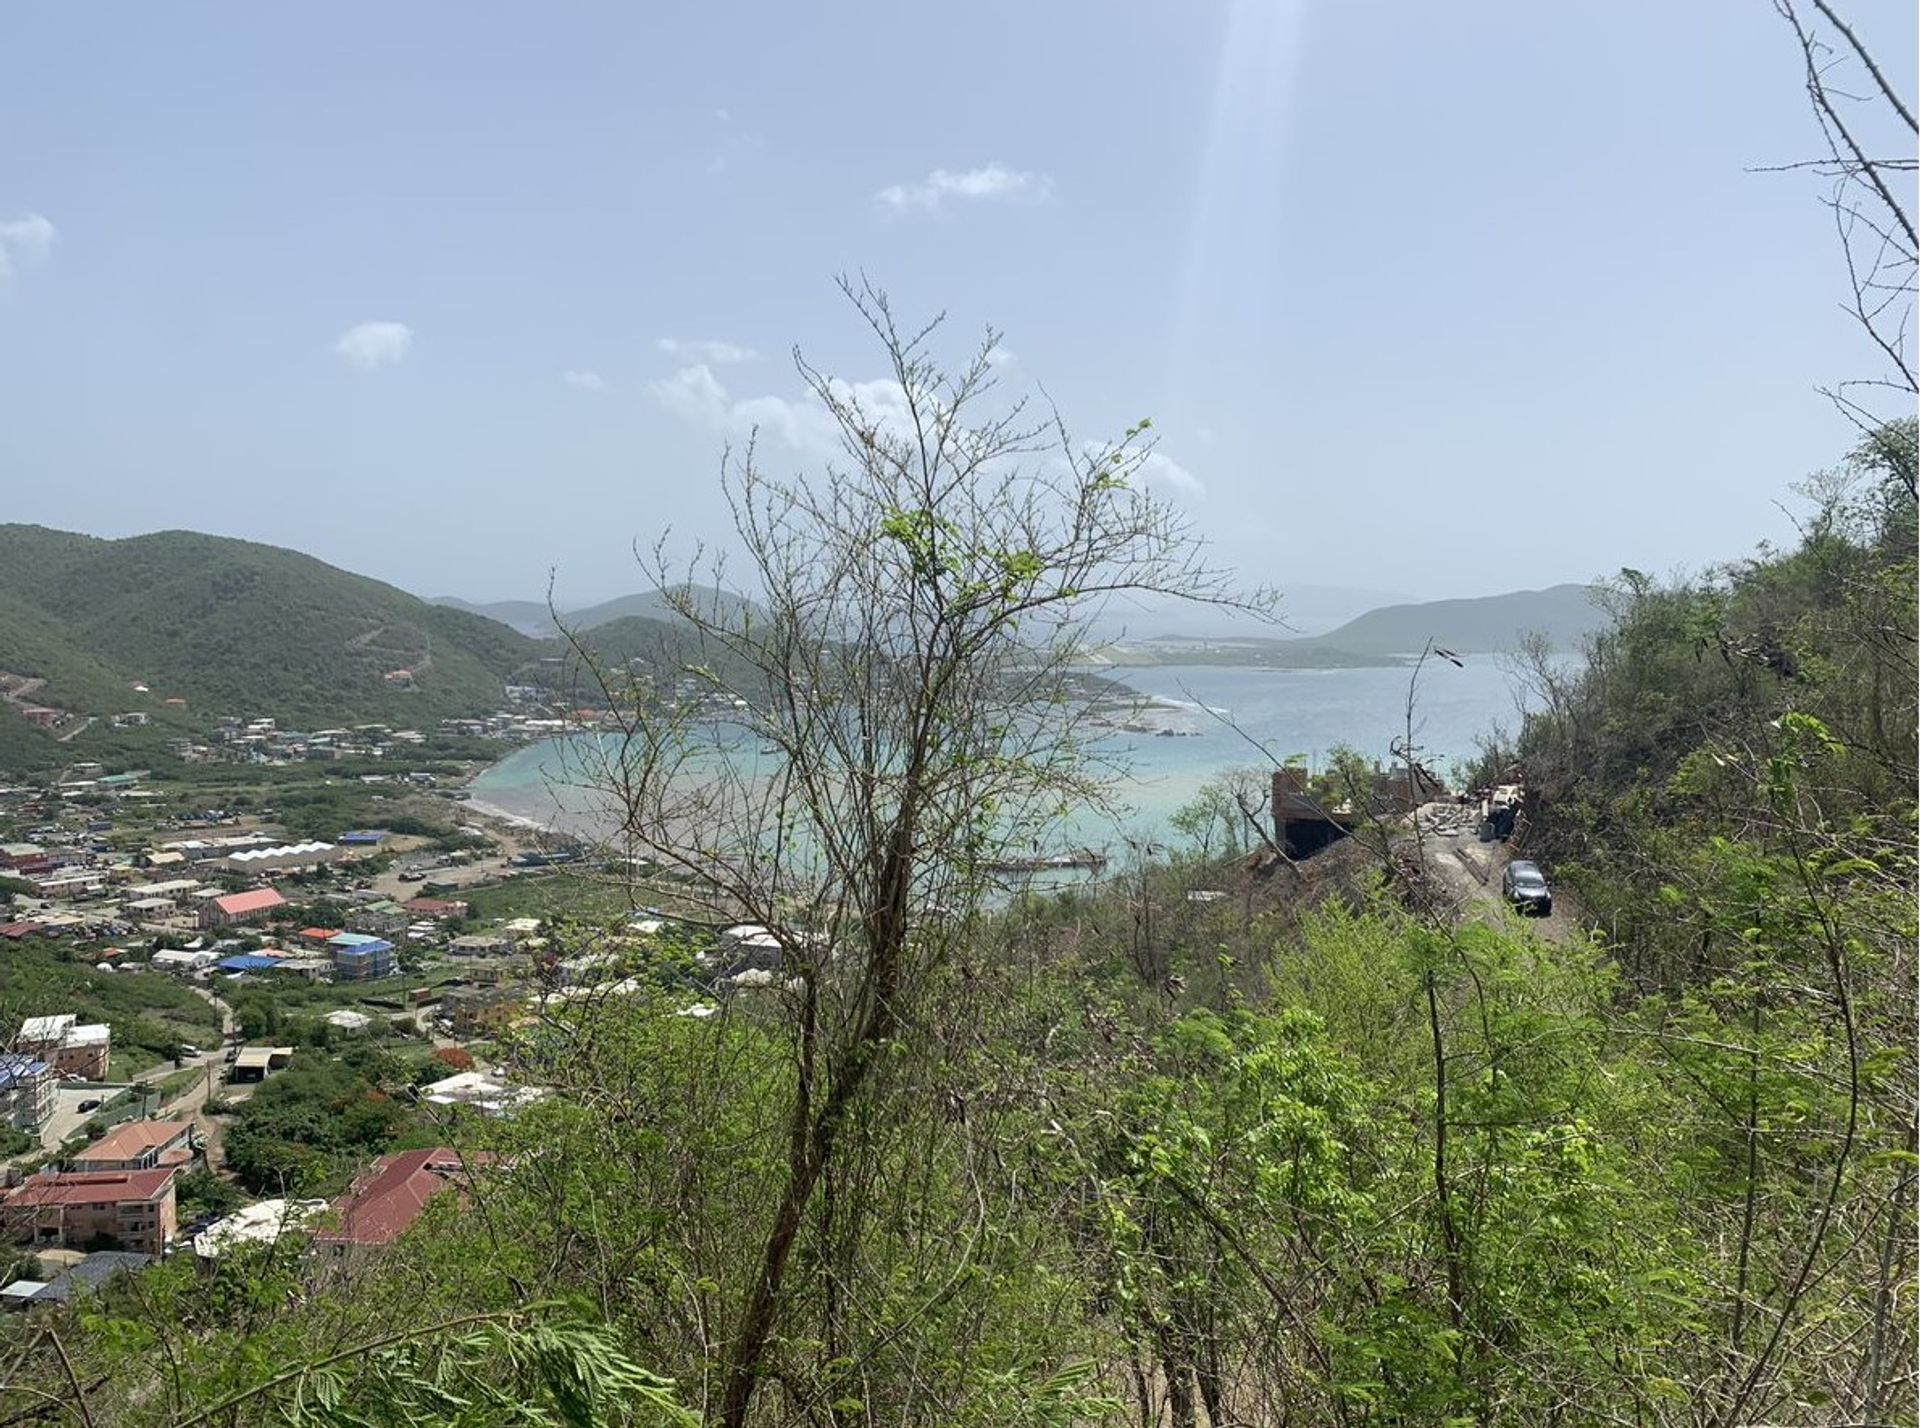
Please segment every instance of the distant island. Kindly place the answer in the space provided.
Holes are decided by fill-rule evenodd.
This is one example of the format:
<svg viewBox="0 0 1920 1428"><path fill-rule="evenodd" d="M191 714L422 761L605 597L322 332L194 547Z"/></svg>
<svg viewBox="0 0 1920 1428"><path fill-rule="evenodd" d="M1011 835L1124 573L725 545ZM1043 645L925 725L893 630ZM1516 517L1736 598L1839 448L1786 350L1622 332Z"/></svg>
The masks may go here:
<svg viewBox="0 0 1920 1428"><path fill-rule="evenodd" d="M1244 635L1206 638L1178 635L1160 635L1114 641L1098 650L1101 668L1119 669L1173 665L1239 666L1280 670L1391 667L1410 663L1430 641L1459 654L1482 654L1518 648L1529 636L1540 635L1555 649L1576 650L1587 636L1609 624L1610 616L1596 601L1597 587L1572 583L1483 597L1394 604L1371 610L1319 636L1294 638L1266 638Z"/></svg>
<svg viewBox="0 0 1920 1428"><path fill-rule="evenodd" d="M1429 640L1463 655L1514 649L1529 635L1540 634L1556 649L1575 650L1587 636L1609 623L1609 615L1595 602L1596 586L1568 583L1489 596L1384 604L1317 636L1278 638L1249 633L1205 636L1153 631L1154 616L1143 617L1146 628L1095 646L1092 667L1117 670L1172 665L1203 665L1284 669L1392 668L1411 662ZM432 602L507 624L529 637L552 638L562 626L577 633L612 629L635 619L654 625L674 619L665 593L650 590L560 612L558 625L547 604L526 599L481 603L444 595ZM701 591L700 599L714 599L716 592Z"/></svg>

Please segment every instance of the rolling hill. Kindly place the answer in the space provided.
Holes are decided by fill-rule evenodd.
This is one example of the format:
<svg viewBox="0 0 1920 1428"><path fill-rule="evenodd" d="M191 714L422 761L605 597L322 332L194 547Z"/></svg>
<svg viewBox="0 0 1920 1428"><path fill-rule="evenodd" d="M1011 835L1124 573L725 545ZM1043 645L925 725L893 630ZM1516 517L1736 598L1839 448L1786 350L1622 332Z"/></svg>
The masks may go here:
<svg viewBox="0 0 1920 1428"><path fill-rule="evenodd" d="M1585 636L1609 624L1611 617L1594 602L1594 587L1581 584L1562 584L1539 590L1511 592L1493 596L1380 606L1312 639L1284 642L1299 648L1317 647L1357 655L1416 655L1429 639L1460 653L1484 653L1515 648L1523 636L1539 632L1558 649L1575 649Z"/></svg>
<svg viewBox="0 0 1920 1428"><path fill-rule="evenodd" d="M1586 636L1610 624L1611 616L1594 601L1595 587L1567 583L1540 590L1510 592L1494 596L1393 604L1370 610L1322 634L1305 638L1274 639L1245 635L1204 639L1176 635L1126 641L1102 651L1116 667L1207 663L1278 669L1325 669L1410 663L1428 641L1462 654L1515 650L1526 636L1541 634L1555 650L1575 651Z"/></svg>
<svg viewBox="0 0 1920 1428"><path fill-rule="evenodd" d="M675 624L679 619L670 606L665 591L653 590L622 596L590 606L560 611L560 621L576 632L592 630L627 618ZM558 633L549 605L542 601L515 600L476 604L453 596L440 596L430 603L457 609L496 621L535 638L548 638ZM742 598L701 585L694 588L703 606L717 600L724 608Z"/></svg>
<svg viewBox="0 0 1920 1428"><path fill-rule="evenodd" d="M176 697L199 714L255 712L313 725L371 721L414 723L499 707L503 684L542 650L522 633L474 614L426 602L393 587L286 549L179 530L111 541L24 525L0 525L0 671L45 681L32 694L35 702L98 716L144 707L132 685L145 682L153 709Z"/></svg>

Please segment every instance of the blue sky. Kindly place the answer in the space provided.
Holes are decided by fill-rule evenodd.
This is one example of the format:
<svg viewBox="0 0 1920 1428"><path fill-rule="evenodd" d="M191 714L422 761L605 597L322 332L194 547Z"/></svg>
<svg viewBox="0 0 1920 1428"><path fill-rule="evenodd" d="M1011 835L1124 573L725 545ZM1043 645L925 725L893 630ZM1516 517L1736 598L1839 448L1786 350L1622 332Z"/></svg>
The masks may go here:
<svg viewBox="0 0 1920 1428"><path fill-rule="evenodd" d="M829 282L863 269L911 314L946 309L956 356L990 323L1003 329L1010 389L1041 381L1081 436L1103 437L1148 414L1162 437L1160 479L1250 579L1454 596L1730 558L1791 529L1774 502L1850 440L1815 388L1860 373L1867 357L1839 309L1844 273L1815 180L1749 170L1816 152L1792 39L1765 0L1605 5L1249 4L728 6L210 5L15 8L0 69L0 517L112 535L186 526L294 546L427 595L536 596L556 566L563 604L633 588L630 542L722 528L715 474L722 442L759 417L784 464L810 461L808 417L789 349L852 381L879 375L874 349ZM1879 0L1849 11L1911 93L1914 11Z"/></svg>

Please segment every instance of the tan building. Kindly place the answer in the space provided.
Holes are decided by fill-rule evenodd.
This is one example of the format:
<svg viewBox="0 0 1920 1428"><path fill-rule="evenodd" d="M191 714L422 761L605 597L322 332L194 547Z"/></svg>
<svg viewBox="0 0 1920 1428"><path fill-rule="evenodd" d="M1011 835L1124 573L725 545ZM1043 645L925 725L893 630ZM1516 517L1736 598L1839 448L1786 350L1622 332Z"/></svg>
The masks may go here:
<svg viewBox="0 0 1920 1428"><path fill-rule="evenodd" d="M230 1083L237 1084L262 1081L271 1073L286 1068L296 1049L291 1046L249 1046L240 1048L229 1074Z"/></svg>
<svg viewBox="0 0 1920 1428"><path fill-rule="evenodd" d="M61 1077L78 1077L92 1081L107 1080L111 1052L110 1027L106 1024L79 1024L74 1013L27 1018L16 1040L15 1051L46 1063Z"/></svg>
<svg viewBox="0 0 1920 1428"><path fill-rule="evenodd" d="M470 1037L505 1028L524 1012L527 998L524 991L507 985L497 984L450 991L442 1001L442 1014L451 1024L453 1036Z"/></svg>
<svg viewBox="0 0 1920 1428"><path fill-rule="evenodd" d="M97 1173L48 1174L31 1177L0 1202L0 1220L10 1238L36 1246L90 1247L104 1241L122 1249L159 1256L177 1234L174 1166L146 1170Z"/></svg>

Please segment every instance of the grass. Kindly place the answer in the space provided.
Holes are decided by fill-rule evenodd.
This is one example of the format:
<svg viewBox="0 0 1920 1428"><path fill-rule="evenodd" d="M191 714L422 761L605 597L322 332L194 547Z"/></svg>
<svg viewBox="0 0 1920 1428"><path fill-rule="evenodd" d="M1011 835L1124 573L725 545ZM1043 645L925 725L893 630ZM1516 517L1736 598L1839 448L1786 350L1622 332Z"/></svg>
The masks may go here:
<svg viewBox="0 0 1920 1428"><path fill-rule="evenodd" d="M625 918L633 910L625 887L562 871L551 875L515 877L500 883L474 886L453 895L470 904L469 924L473 931L484 931L488 922L530 916L546 921L560 918L602 924ZM648 905L655 895L638 888L634 896L641 905Z"/></svg>
<svg viewBox="0 0 1920 1428"><path fill-rule="evenodd" d="M208 1038L218 1038L218 1016L212 1007L188 988L164 974L148 972L99 972L85 962L74 961L59 944L30 940L8 950L0 980L8 1002L21 1016L73 1013L83 1022L105 1021L112 1029L114 1071L128 1069L136 1073L171 1055L180 1043L209 1044Z"/></svg>
<svg viewBox="0 0 1920 1428"><path fill-rule="evenodd" d="M187 1067L178 1070L161 1079L157 1084L156 1089L163 1104L176 1098L190 1089L207 1074L205 1068Z"/></svg>
<svg viewBox="0 0 1920 1428"><path fill-rule="evenodd" d="M111 1055L107 1080L116 1083L130 1083L141 1079L147 1071L164 1063L162 1057L144 1048L131 1047L123 1049L115 1048Z"/></svg>

